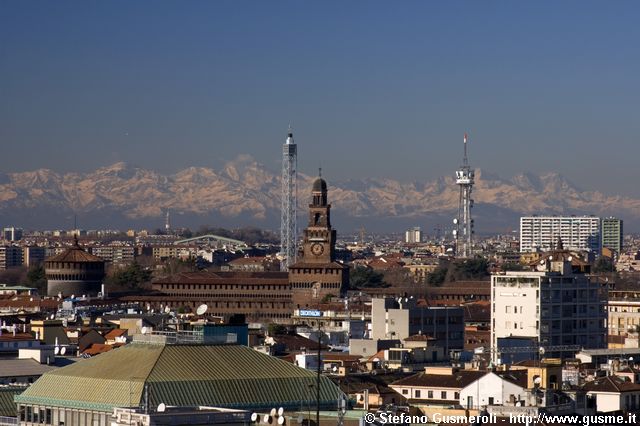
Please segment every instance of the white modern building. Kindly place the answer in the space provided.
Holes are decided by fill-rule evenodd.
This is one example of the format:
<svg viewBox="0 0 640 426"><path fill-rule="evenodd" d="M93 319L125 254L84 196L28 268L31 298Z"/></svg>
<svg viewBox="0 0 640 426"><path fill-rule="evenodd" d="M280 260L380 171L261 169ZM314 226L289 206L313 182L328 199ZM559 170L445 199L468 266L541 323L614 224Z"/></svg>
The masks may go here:
<svg viewBox="0 0 640 426"><path fill-rule="evenodd" d="M450 350L462 350L464 345L464 310L460 307L432 307L420 304L413 298L401 298L397 300L393 298L372 298L371 319L372 323L371 338L375 340L383 340L394 339L403 340L418 334L426 335L435 339L432 343L443 348L448 355Z"/></svg>
<svg viewBox="0 0 640 426"><path fill-rule="evenodd" d="M7 241L13 242L21 240L23 235L23 230L22 228L12 227L5 227L3 230L3 239Z"/></svg>
<svg viewBox="0 0 640 426"><path fill-rule="evenodd" d="M503 372L499 375L494 372L490 372L463 388L459 394L460 405L468 409L480 409L489 405L505 405L509 404L513 405L518 404L523 406L530 405L529 397L530 393L527 392L527 371L518 371L511 374Z"/></svg>
<svg viewBox="0 0 640 426"><path fill-rule="evenodd" d="M405 243L420 243L422 240L422 235L421 228L419 227L413 227L405 232Z"/></svg>
<svg viewBox="0 0 640 426"><path fill-rule="evenodd" d="M590 281L586 274L572 272L571 259L566 260L561 256L554 256L552 251L538 266L537 271L509 272L493 275L491 279L492 327L491 339L494 363L499 360L502 352L509 352L505 348L512 346L522 346L532 348L545 348L547 357L563 357L572 356L571 347L584 348L607 348L607 292L598 283Z"/></svg>
<svg viewBox="0 0 640 426"><path fill-rule="evenodd" d="M520 218L520 252L546 251L554 249L560 238L565 249L571 250L599 252L601 247L601 219L593 216L529 216Z"/></svg>

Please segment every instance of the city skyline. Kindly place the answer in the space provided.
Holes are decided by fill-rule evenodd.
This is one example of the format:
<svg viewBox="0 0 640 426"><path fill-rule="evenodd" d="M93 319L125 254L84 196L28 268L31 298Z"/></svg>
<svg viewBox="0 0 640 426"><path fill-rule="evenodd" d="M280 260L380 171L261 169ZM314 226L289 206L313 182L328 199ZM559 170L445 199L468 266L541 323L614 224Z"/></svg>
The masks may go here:
<svg viewBox="0 0 640 426"><path fill-rule="evenodd" d="M410 181L427 181L452 174L462 161L462 134L468 132L470 166L508 177L522 172L559 172L582 187L635 197L633 160L639 152L632 139L640 128L632 113L639 89L635 80L640 63L633 53L638 31L632 20L635 3L617 3L617 8L576 2L512 5L508 4L461 2L446 5L413 3L391 6L379 3L330 4L191 2L186 5L109 3L89 7L77 2L4 4L0 28L0 67L3 71L0 131L8 161L2 164L3 173L47 168L62 172L85 172L121 161L169 174L190 166L216 167L247 152L271 169L279 169L281 147L290 122L299 148L299 170L312 175L320 164L331 181L376 177ZM603 167L608 171L604 176L593 172Z"/></svg>

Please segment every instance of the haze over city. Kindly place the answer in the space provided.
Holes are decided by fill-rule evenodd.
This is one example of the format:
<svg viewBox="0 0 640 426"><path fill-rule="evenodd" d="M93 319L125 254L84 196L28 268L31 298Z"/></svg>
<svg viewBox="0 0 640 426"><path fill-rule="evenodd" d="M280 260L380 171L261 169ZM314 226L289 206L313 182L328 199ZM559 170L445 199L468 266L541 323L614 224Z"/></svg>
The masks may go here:
<svg viewBox="0 0 640 426"><path fill-rule="evenodd" d="M374 177L424 181L451 174L461 161L463 132L469 132L471 165L507 178L523 171L561 173L582 188L638 197L633 173L640 150L634 136L640 133L637 112L639 60L637 53L638 3L561 2L510 3L470 2L404 2L400 4L377 2L193 2L115 3L87 4L83 2L3 2L0 20L0 66L1 71L0 138L3 143L4 173L47 168L60 172L85 172L120 161L169 174L190 166L218 167L239 155L248 153L274 171L280 169L280 147L291 122L299 148L299 170L312 176L320 164L329 180Z"/></svg>
<svg viewBox="0 0 640 426"><path fill-rule="evenodd" d="M638 2L542 1L277 1L74 1L0 1L0 426L56 425L393 426L456 424L599 425L637 424L640 410L640 192L637 187L639 60Z"/></svg>

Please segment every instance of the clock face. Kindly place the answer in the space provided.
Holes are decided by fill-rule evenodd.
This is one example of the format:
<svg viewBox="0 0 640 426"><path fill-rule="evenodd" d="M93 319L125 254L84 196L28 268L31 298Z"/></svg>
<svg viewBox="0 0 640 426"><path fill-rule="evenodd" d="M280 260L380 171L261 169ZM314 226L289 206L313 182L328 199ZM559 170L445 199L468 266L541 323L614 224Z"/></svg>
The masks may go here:
<svg viewBox="0 0 640 426"><path fill-rule="evenodd" d="M311 247L311 251L314 255L318 256L322 254L324 251L324 247L322 244L314 243Z"/></svg>

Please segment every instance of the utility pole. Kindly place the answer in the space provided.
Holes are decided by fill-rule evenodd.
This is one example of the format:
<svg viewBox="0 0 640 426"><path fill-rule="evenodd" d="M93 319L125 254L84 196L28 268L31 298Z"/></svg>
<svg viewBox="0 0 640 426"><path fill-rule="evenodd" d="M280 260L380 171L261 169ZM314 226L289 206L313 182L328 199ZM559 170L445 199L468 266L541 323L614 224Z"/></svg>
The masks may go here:
<svg viewBox="0 0 640 426"><path fill-rule="evenodd" d="M317 351L318 356L317 371L316 390L317 394L316 395L317 402L316 411L316 426L319 426L320 420L320 390L321 368L321 351L322 333L320 323L318 322L319 326L318 327L318 353Z"/></svg>

